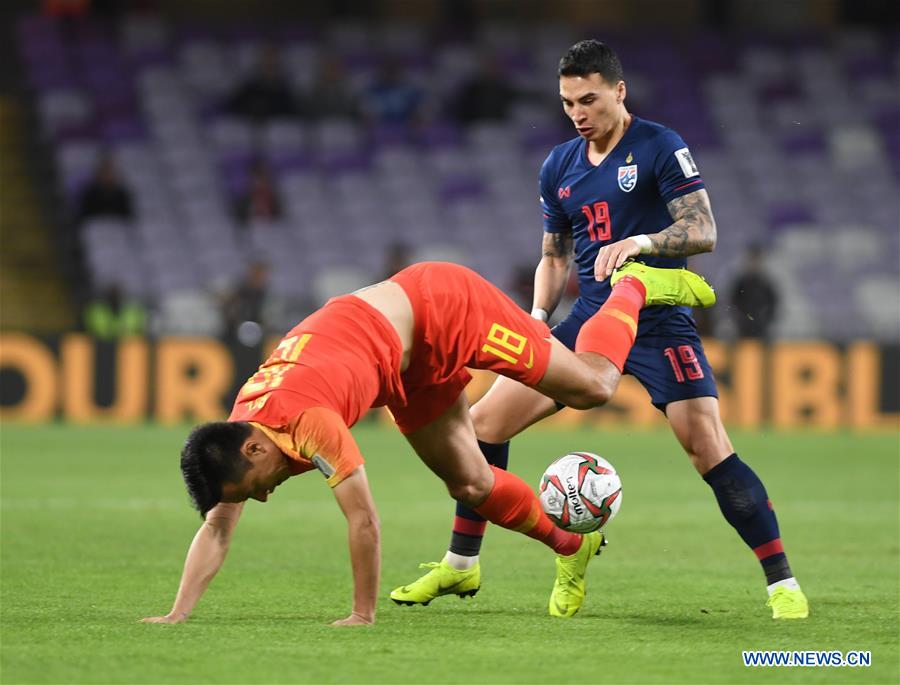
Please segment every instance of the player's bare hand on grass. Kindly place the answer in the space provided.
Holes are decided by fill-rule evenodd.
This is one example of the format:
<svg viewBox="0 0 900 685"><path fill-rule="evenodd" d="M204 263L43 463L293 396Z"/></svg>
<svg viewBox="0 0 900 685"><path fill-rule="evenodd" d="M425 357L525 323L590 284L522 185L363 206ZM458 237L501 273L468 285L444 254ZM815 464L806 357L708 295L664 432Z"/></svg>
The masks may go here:
<svg viewBox="0 0 900 685"><path fill-rule="evenodd" d="M176 614L168 614L164 616L150 617L143 618L140 622L145 623L175 624L187 621L187 615L181 613Z"/></svg>
<svg viewBox="0 0 900 685"><path fill-rule="evenodd" d="M354 612L346 618L334 621L331 625L340 627L345 626L361 626L372 625L374 622L374 618L368 619L355 612Z"/></svg>
<svg viewBox="0 0 900 685"><path fill-rule="evenodd" d="M594 266L595 279L598 281L603 281L610 277L614 269L621 267L627 259L636 256L640 253L640 247L637 241L632 238L627 238L602 247L599 251Z"/></svg>

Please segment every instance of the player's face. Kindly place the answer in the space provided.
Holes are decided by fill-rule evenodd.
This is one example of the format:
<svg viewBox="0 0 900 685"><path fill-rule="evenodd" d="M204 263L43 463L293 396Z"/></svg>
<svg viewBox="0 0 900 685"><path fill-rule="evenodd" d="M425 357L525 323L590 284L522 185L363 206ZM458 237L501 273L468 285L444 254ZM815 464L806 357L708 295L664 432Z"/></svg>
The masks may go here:
<svg viewBox="0 0 900 685"><path fill-rule="evenodd" d="M560 88L560 96L565 113L572 121L579 135L588 140L600 140L611 133L623 115L621 106L625 96L625 85L623 80L611 85L598 73L593 73L587 76L561 76L559 80Z"/></svg>
<svg viewBox="0 0 900 685"><path fill-rule="evenodd" d="M242 502L249 499L265 502L274 489L291 475L288 459L269 437L254 427L251 435L242 446L242 453L253 465L244 475L243 479L237 483L223 483L222 502Z"/></svg>

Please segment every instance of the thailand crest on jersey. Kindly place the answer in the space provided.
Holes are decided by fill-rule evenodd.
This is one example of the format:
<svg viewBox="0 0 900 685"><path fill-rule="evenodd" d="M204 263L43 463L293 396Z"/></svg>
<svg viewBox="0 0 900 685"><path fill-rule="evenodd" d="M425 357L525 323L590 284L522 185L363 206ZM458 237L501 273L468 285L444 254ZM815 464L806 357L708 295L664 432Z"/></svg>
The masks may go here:
<svg viewBox="0 0 900 685"><path fill-rule="evenodd" d="M620 166L618 169L618 184L621 190L625 192L630 192L635 186L637 181L638 169L637 164L632 164L627 166Z"/></svg>

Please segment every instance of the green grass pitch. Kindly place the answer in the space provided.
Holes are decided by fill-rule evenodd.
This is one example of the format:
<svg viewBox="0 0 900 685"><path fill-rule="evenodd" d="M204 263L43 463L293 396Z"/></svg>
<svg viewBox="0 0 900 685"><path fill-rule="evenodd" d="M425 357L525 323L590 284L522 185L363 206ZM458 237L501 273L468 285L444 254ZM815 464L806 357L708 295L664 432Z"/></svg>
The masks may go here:
<svg viewBox="0 0 900 685"><path fill-rule="evenodd" d="M617 465L624 482L623 508L608 528L610 546L589 570L588 595L581 612L568 622L549 618L545 609L554 574L552 554L539 543L497 528L489 529L483 553L483 588L475 599L441 598L427 607L396 607L386 597L391 588L417 577L417 562L439 559L448 540L452 506L440 482L419 462L396 431L371 423L356 428L382 520L383 570L376 627L338 630L326 624L349 613L351 586L343 519L326 485L316 473L290 480L265 505L249 502L226 564L187 624L172 626L139 624L138 618L167 612L175 593L183 558L200 518L190 510L177 467L177 455L187 429L2 426L2 683L843 683L898 683L898 435L753 433L733 435L738 451L761 474L776 507L790 560L811 601L812 615L807 621L773 622L766 606L762 575L755 558L721 517L713 497L668 432L533 431L513 443L512 468L533 485L550 459L573 449L596 451ZM871 650L871 668L744 668L741 649Z"/></svg>

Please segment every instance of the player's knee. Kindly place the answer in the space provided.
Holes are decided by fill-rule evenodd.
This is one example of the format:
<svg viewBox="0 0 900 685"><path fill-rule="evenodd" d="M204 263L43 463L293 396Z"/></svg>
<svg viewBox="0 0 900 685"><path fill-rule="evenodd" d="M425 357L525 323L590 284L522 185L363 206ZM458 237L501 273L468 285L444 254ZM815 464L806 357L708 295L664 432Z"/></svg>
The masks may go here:
<svg viewBox="0 0 900 685"><path fill-rule="evenodd" d="M715 425L707 421L705 425L698 425L690 434L685 447L693 465L701 476L719 464L733 452L733 448L723 429L717 431Z"/></svg>
<svg viewBox="0 0 900 685"><path fill-rule="evenodd" d="M459 503L472 508L482 503L490 493L491 483L486 479L469 479L455 482L445 482L450 496Z"/></svg>
<svg viewBox="0 0 900 685"><path fill-rule="evenodd" d="M614 391L614 387L601 377L596 377L589 383L572 397L566 404L574 409L585 410L600 406L608 402L611 398Z"/></svg>
<svg viewBox="0 0 900 685"><path fill-rule="evenodd" d="M479 409L477 403L469 409L470 417L478 439L485 440L481 435L490 429L490 414Z"/></svg>
<svg viewBox="0 0 900 685"><path fill-rule="evenodd" d="M723 448L718 447L714 445L706 444L708 445L695 445L687 450L689 458L697 472L702 476L724 460L728 455Z"/></svg>
<svg viewBox="0 0 900 685"><path fill-rule="evenodd" d="M605 378L599 378L595 384L591 398L594 406L600 406L605 404L611 400L616 388L616 384Z"/></svg>

